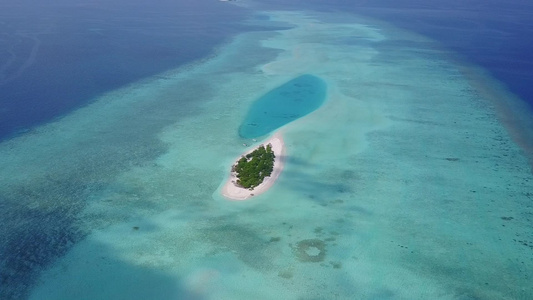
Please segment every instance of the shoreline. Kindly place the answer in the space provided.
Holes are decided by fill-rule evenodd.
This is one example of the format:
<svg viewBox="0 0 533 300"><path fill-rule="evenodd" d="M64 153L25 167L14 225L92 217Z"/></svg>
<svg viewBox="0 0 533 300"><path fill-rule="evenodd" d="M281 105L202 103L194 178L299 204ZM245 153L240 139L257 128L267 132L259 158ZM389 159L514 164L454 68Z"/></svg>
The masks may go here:
<svg viewBox="0 0 533 300"><path fill-rule="evenodd" d="M275 157L273 170L271 176L265 177L262 183L252 190L240 187L238 187L235 183L237 179L235 172L231 172L230 176L221 190L222 195L229 200L242 201L259 195L270 189L278 178L282 171L284 166L285 145L281 133L276 132L272 137L260 144L266 145L271 144ZM245 155L253 151L258 147L256 146L244 153L236 159L234 163L238 161L242 155Z"/></svg>

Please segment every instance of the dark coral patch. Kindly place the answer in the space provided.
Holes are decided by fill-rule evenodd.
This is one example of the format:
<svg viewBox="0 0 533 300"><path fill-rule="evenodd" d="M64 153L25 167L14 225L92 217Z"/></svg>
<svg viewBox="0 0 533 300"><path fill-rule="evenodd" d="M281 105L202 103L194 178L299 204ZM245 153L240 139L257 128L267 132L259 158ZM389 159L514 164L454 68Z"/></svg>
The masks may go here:
<svg viewBox="0 0 533 300"><path fill-rule="evenodd" d="M458 161L461 159L453 157L449 157L444 159L447 159L445 160L452 161Z"/></svg>

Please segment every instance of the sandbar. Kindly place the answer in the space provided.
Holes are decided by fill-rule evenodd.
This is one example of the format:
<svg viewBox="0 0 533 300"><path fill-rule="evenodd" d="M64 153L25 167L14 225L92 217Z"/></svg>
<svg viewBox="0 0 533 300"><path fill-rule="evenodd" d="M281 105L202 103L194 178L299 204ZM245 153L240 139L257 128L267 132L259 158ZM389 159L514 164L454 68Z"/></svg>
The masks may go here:
<svg viewBox="0 0 533 300"><path fill-rule="evenodd" d="M281 133L277 132L271 138L261 144L266 145L271 144L275 157L273 169L271 176L265 177L262 183L252 190L240 187L236 185L237 178L235 172L231 172L229 178L221 190L223 196L231 200L245 200L263 193L273 186L274 183L282 172L284 166L285 146ZM235 162L243 155L250 153L255 150L258 146L254 146L254 147L241 155Z"/></svg>

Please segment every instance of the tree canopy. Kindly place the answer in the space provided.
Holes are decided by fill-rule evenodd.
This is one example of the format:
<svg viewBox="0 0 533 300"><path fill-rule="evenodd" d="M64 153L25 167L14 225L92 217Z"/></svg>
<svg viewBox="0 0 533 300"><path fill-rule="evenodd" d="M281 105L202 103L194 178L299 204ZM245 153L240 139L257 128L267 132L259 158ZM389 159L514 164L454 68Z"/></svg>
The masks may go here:
<svg viewBox="0 0 533 300"><path fill-rule="evenodd" d="M233 171L237 173L237 184L242 187L246 188L253 189L263 182L264 178L271 175L273 169L275 156L270 143L266 147L262 145L252 152L240 158L238 162L233 167Z"/></svg>

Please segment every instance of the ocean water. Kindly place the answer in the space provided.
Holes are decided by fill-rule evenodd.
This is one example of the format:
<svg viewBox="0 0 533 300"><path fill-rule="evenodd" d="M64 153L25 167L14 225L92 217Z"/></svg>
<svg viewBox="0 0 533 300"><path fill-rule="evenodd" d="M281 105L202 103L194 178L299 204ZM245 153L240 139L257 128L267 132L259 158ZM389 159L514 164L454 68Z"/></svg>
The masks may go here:
<svg viewBox="0 0 533 300"><path fill-rule="evenodd" d="M163 72L202 58L211 54L212 49L243 28L239 23L248 15L244 10L211 1L203 0L191 2L183 1L158 1L158 6L140 1L117 0L94 3L83 1L26 1L4 0L0 5L0 88L0 140L30 131L36 126L53 120L89 103L106 92L150 76L155 76Z"/></svg>
<svg viewBox="0 0 533 300"><path fill-rule="evenodd" d="M247 115L244 120L239 129L239 135L244 138L251 139L260 137L270 133L275 130L314 111L322 105L325 99L327 86L324 80L309 74L299 76L280 86L270 91L266 94L255 101L250 108Z"/></svg>
<svg viewBox="0 0 533 300"><path fill-rule="evenodd" d="M4 222L0 230L0 299L528 299L532 297L533 256L532 203L533 181L527 122L531 117L528 110L508 110L525 102L486 70L455 58L455 53L433 39L380 20L332 9L302 9L272 3L223 3L246 11L249 18L208 57L103 92L81 107L0 143L0 213ZM325 99L314 111L281 127L287 150L285 169L271 190L249 201L229 202L219 194L235 157L246 151L239 129L261 98L308 73L324 87Z"/></svg>
<svg viewBox="0 0 533 300"><path fill-rule="evenodd" d="M268 4L279 5L283 4L287 9L294 9L311 8L315 10L335 12L350 12L383 20L395 26L419 33L438 41L442 47L452 50L456 59L461 58L463 64L474 64L482 66L489 74L505 84L506 88L518 95L533 108L533 93L531 73L533 69L533 44L529 42L529 36L533 35L533 3L517 0L506 1L460 0L443 1L435 0L377 0L373 1L361 0L350 1L344 0L333 0L325 2L318 0L303 1L299 0L292 1L288 4L278 0L265 0L260 2L269 10Z"/></svg>

